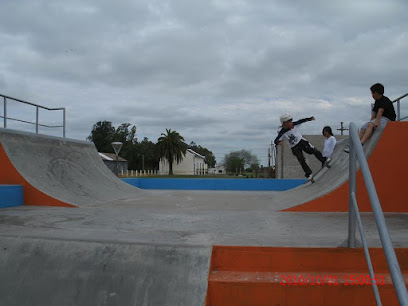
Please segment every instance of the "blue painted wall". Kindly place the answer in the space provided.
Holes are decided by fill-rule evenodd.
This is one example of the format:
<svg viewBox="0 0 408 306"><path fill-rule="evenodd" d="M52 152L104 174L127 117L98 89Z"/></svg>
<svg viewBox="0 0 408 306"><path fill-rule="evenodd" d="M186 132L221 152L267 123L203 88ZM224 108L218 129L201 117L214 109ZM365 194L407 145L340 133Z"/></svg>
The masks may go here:
<svg viewBox="0 0 408 306"><path fill-rule="evenodd" d="M0 208L10 207L22 205L24 204L23 191L23 186L19 185L0 185Z"/></svg>
<svg viewBox="0 0 408 306"><path fill-rule="evenodd" d="M306 182L306 179L199 179L177 178L173 179L163 178L124 178L123 181L133 186L143 189L166 189L189 190L241 190L264 191L282 191L294 188Z"/></svg>

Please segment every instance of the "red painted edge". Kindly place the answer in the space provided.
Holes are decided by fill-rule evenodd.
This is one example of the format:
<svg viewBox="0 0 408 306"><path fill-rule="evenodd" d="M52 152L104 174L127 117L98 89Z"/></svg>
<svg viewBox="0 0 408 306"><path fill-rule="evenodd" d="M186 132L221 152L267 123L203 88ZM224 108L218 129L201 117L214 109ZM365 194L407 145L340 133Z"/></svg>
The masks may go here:
<svg viewBox="0 0 408 306"><path fill-rule="evenodd" d="M29 183L19 172L14 166L10 160L1 143L0 144L0 184L17 184L23 186L24 198L24 205L49 206L72 207L77 207L77 206L64 202L50 196L39 190L34 186Z"/></svg>

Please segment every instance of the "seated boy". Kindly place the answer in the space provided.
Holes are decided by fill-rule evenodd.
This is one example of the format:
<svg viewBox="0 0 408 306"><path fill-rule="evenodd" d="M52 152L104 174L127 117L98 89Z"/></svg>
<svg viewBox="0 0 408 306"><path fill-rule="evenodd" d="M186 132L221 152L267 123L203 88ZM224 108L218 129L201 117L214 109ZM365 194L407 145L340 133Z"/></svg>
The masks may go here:
<svg viewBox="0 0 408 306"><path fill-rule="evenodd" d="M392 101L388 97L384 96L384 87L381 83L376 83L370 87L372 96L375 101L371 116L371 120L363 125L359 133L359 137L362 145L364 145L371 136L375 129L379 126L384 126L390 121L395 121L396 115ZM343 150L348 153L349 151L349 147Z"/></svg>
<svg viewBox="0 0 408 306"><path fill-rule="evenodd" d="M292 115L284 114L280 117L280 121L282 125L282 128L278 134L274 142L277 145L282 143L282 138L285 137L288 141L289 145L291 148L293 154L295 155L303 169L306 177L310 180L313 178L312 171L307 164L303 154L303 151L309 154L314 154L317 159L323 164L321 165L326 165L330 162L330 158L323 157L321 152L319 151L313 146L296 130L296 126L297 126L305 122L315 120L315 117L306 118L293 122Z"/></svg>

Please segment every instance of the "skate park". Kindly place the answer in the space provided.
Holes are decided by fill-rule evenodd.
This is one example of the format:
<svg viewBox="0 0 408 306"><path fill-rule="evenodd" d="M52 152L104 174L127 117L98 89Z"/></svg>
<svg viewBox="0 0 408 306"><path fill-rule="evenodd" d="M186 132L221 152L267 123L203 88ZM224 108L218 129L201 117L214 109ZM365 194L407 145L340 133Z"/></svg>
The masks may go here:
<svg viewBox="0 0 408 306"><path fill-rule="evenodd" d="M323 169L316 177L315 184L307 183L287 191L261 191L143 190L129 185L116 177L102 162L94 145L88 142L0 128L0 184L23 186L23 205L1 209L1 271L4 281L0 287L2 305L280 305L376 304L372 286L323 285L283 286L281 275L346 275L369 275L362 247L357 241L357 248L344 247L348 236L349 210L349 155L342 150L350 143L348 139L340 141L334 151L330 169ZM389 157L405 150L406 144L397 138L408 132L408 122L390 122L386 127L375 132L364 149L405 284L408 280L408 215L406 178L408 163L405 159ZM377 287L384 305L397 305L398 301L386 260L362 174L359 169L356 179L357 188L356 197L375 273L384 276L384 284ZM361 240L357 228L357 240Z"/></svg>

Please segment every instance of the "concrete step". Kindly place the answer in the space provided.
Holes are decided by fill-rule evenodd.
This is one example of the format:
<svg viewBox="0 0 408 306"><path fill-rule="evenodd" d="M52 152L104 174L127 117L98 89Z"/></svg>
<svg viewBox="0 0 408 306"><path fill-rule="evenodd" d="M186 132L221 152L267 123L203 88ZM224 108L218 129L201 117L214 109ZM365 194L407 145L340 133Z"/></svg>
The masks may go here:
<svg viewBox="0 0 408 306"><path fill-rule="evenodd" d="M0 186L0 208L10 207L24 205L23 186L21 185L7 185L3 184L1 185Z"/></svg>
<svg viewBox="0 0 408 306"><path fill-rule="evenodd" d="M364 254L362 249L331 248L282 248L260 247L217 247L213 249L208 285L206 305L356 305L372 305L376 304ZM383 305L397 305L398 302L382 249L370 249L375 275ZM408 283L408 249L395 249L406 283Z"/></svg>

